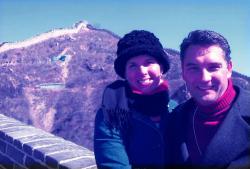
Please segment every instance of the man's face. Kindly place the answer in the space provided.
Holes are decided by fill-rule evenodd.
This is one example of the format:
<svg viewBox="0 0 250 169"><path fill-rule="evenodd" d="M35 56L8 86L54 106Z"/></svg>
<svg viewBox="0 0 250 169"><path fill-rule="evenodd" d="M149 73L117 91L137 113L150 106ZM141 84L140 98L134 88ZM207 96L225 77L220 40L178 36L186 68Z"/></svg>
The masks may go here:
<svg viewBox="0 0 250 169"><path fill-rule="evenodd" d="M187 48L182 65L182 74L191 95L199 104L204 105L209 105L213 103L224 94L228 86L228 80L232 74L232 65L231 60L228 64L225 58L225 53L220 47L215 45L207 46L192 45Z"/></svg>

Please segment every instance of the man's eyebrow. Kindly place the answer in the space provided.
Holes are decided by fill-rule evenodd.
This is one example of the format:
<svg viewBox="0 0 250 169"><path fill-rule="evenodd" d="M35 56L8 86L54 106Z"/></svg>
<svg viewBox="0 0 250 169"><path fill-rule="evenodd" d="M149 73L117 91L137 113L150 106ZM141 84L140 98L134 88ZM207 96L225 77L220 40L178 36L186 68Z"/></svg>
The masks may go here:
<svg viewBox="0 0 250 169"><path fill-rule="evenodd" d="M216 62L212 62L212 63L207 64L209 65L222 65L222 63Z"/></svg>

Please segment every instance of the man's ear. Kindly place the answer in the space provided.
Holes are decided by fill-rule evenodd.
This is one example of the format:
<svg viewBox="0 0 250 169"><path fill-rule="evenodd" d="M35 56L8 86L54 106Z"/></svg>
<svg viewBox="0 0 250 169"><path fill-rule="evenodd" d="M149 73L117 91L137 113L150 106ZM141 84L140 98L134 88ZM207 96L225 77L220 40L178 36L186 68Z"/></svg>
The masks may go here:
<svg viewBox="0 0 250 169"><path fill-rule="evenodd" d="M161 74L163 74L163 72L164 68L162 64L158 64L160 65Z"/></svg>
<svg viewBox="0 0 250 169"><path fill-rule="evenodd" d="M184 77L184 69L183 62L181 62L181 73L183 80L185 80Z"/></svg>
<svg viewBox="0 0 250 169"><path fill-rule="evenodd" d="M231 78L232 74L232 70L233 72L232 68L233 64L232 66L232 61L230 60L227 65L228 73L227 77L230 78Z"/></svg>

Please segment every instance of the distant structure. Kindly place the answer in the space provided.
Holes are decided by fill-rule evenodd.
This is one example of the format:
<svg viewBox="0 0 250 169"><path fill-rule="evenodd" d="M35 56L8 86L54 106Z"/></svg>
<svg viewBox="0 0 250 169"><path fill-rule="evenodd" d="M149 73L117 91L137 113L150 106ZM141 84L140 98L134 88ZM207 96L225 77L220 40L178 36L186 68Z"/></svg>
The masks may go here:
<svg viewBox="0 0 250 169"><path fill-rule="evenodd" d="M44 33L37 36L33 37L30 39L24 41L12 43L5 43L0 46L0 53L8 50L22 48L26 48L30 46L35 44L40 43L43 41L45 41L52 38L56 38L60 36L68 35L69 36L77 33L81 30L84 31L88 31L88 25L87 21L81 21L77 23L76 23L74 27L73 28L69 28L53 30L49 32Z"/></svg>

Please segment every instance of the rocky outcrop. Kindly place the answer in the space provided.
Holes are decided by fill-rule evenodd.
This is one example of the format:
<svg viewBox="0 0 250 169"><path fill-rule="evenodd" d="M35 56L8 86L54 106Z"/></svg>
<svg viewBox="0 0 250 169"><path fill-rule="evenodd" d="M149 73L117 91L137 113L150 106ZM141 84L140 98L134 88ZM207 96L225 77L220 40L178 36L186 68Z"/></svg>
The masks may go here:
<svg viewBox="0 0 250 169"><path fill-rule="evenodd" d="M31 124L46 131L50 132L84 146L92 149L93 128L95 113L100 104L100 99L102 96L103 87L109 83L111 79L117 78L113 70L112 63L115 57L115 53L118 36L106 31L102 31L89 28L86 23L80 22L75 27L68 29L61 29L42 34L26 41L14 43L5 43L0 48L0 112L6 115L20 120L28 124Z"/></svg>

